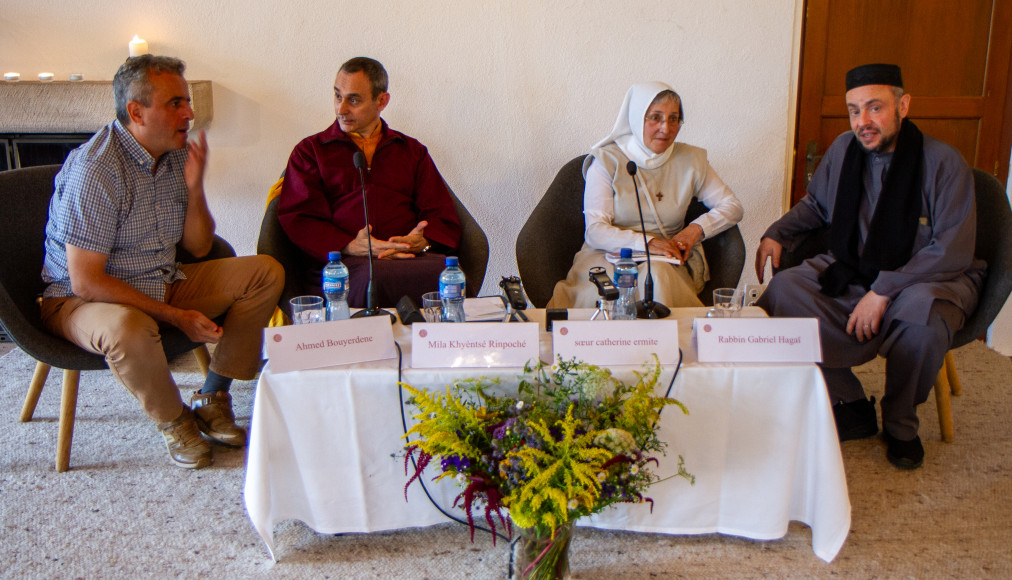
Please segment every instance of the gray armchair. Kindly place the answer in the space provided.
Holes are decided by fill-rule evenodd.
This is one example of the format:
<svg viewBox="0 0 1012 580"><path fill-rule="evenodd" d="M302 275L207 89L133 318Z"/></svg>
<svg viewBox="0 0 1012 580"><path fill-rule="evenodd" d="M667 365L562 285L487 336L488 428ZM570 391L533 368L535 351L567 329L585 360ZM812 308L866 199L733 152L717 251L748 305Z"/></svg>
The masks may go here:
<svg viewBox="0 0 1012 580"><path fill-rule="evenodd" d="M50 334L42 324L38 301L45 287L41 277L44 254L44 242L49 202L53 192L53 181L61 166L50 165L0 172L0 201L5 209L0 216L0 320L17 346L36 360L37 364L20 417L23 422L31 420L51 367L63 369L63 385L56 457L56 470L62 472L68 469L75 417L80 371L107 369L104 357L90 353L63 339ZM204 344L192 343L179 329L169 328L163 331L162 342L167 357L172 358L186 352L194 351L205 375L210 357ZM235 256L235 252L227 242L216 236L211 253L203 259Z"/></svg>
<svg viewBox="0 0 1012 580"><path fill-rule="evenodd" d="M516 242L516 256L519 273L530 302L537 307L544 307L551 298L555 284L566 277L575 255L583 245L585 225L583 213L584 180L582 170L585 154L568 161L559 171L556 177L521 229ZM745 261L745 246L738 225L702 242L709 264L711 277L700 294L700 300L707 305L712 305L712 289L737 286ZM687 212L685 223L689 223L708 210L704 204L694 199Z"/></svg>

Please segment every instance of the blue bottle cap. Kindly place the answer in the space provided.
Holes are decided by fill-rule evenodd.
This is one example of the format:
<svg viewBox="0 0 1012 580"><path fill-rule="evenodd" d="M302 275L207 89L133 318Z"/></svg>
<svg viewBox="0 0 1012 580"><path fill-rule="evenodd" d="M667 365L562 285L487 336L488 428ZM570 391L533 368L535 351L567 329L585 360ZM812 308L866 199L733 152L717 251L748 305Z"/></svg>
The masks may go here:
<svg viewBox="0 0 1012 580"><path fill-rule="evenodd" d="M458 266L458 257L454 256L447 256L445 260L445 265L448 266Z"/></svg>
<svg viewBox="0 0 1012 580"><path fill-rule="evenodd" d="M340 251L330 251L328 254L328 260L331 261L340 261L342 257Z"/></svg>
<svg viewBox="0 0 1012 580"><path fill-rule="evenodd" d="M620 258L623 259L627 259L632 258L632 249L630 248L622 248L620 251Z"/></svg>

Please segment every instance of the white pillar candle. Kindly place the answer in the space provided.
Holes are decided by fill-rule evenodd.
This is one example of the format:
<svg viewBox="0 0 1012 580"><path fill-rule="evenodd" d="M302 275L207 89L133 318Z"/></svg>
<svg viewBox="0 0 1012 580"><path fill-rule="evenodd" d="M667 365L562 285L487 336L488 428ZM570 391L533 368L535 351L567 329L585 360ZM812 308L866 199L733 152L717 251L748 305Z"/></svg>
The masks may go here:
<svg viewBox="0 0 1012 580"><path fill-rule="evenodd" d="M43 82L49 82L54 80L54 74L49 72L43 72L38 74L38 79Z"/></svg>
<svg viewBox="0 0 1012 580"><path fill-rule="evenodd" d="M134 57L149 53L148 52L148 44L145 40L141 39L135 34L129 45L129 56Z"/></svg>
<svg viewBox="0 0 1012 580"><path fill-rule="evenodd" d="M4 81L15 82L20 80L20 75L16 72L9 72L4 74Z"/></svg>

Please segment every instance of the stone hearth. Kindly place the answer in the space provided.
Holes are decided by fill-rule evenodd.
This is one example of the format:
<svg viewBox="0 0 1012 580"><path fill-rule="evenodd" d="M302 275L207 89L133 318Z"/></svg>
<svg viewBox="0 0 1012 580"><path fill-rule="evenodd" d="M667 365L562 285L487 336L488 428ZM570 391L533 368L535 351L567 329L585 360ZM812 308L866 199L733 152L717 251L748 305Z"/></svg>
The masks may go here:
<svg viewBox="0 0 1012 580"><path fill-rule="evenodd" d="M0 133L93 133L112 121L115 116L111 81L85 81L81 82L61 81L44 82L34 81L0 82ZM211 81L189 81L189 85L195 118L192 125L196 129L206 127L211 121L213 114Z"/></svg>

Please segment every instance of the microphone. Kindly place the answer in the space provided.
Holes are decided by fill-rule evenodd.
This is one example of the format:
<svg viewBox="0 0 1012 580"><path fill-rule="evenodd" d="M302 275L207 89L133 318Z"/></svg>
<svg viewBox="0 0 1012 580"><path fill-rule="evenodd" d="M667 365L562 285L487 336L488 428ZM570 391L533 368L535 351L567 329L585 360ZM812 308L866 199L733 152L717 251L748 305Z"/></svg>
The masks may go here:
<svg viewBox="0 0 1012 580"><path fill-rule="evenodd" d="M666 318L670 313L670 309L664 305L653 300L653 285L650 254L646 233L641 202L636 178L637 166L634 161L629 161L626 166L627 172L631 176L635 189L637 205L641 226L641 232L643 236L648 272L647 278L644 283L644 300L636 302L637 318L642 319L657 319Z"/></svg>
<svg viewBox="0 0 1012 580"><path fill-rule="evenodd" d="M367 288L366 308L353 314L351 318L375 316L384 314L390 317L392 325L396 320L395 316L391 313L377 307L376 290L374 286L373 261L373 256L371 242L372 236L369 227L370 222L367 202L365 173L366 163L364 152L356 151L353 157L354 166L359 172L360 180L362 184L362 196L365 224L367 231L368 261L369 267L369 280Z"/></svg>

